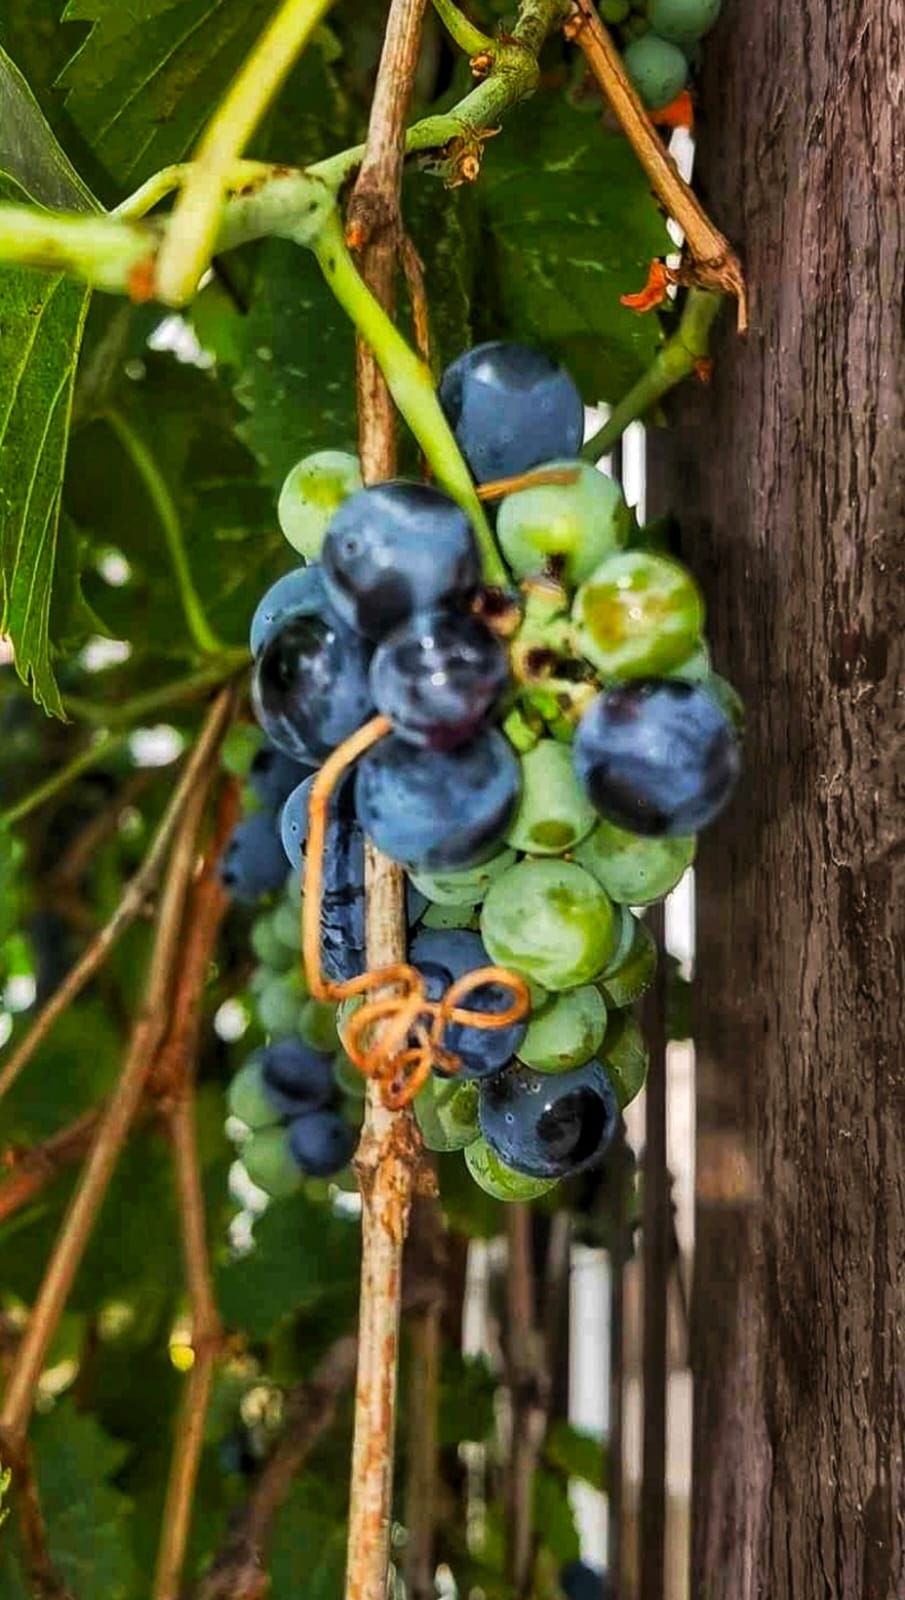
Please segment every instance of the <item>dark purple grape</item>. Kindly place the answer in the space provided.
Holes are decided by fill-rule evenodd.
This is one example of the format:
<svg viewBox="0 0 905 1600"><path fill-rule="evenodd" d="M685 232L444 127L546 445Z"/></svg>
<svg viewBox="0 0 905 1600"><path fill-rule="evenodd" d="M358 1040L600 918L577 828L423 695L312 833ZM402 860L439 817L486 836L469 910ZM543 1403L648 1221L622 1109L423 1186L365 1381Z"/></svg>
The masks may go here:
<svg viewBox="0 0 905 1600"><path fill-rule="evenodd" d="M224 852L219 868L221 882L237 902L250 904L267 895L283 888L287 875L287 865L273 812L253 813L238 823Z"/></svg>
<svg viewBox="0 0 905 1600"><path fill-rule="evenodd" d="M325 607L327 597L320 565L295 568L276 581L266 592L259 602L253 617L250 632L250 646L252 655L257 656L273 635L289 617L298 614L320 615Z"/></svg>
<svg viewBox="0 0 905 1600"><path fill-rule="evenodd" d="M474 591L481 577L479 552L468 518L456 503L440 491L425 485L396 480L360 490L345 501L330 523L322 554L324 577L333 607L345 622L367 637L378 641L414 613L447 603L462 605Z"/></svg>
<svg viewBox="0 0 905 1600"><path fill-rule="evenodd" d="M392 719L397 736L413 744L448 751L472 737L484 719L498 706L509 680L508 658L502 644L478 617L442 610L418 613L394 631L377 647L371 664L370 681L376 709Z"/></svg>
<svg viewBox="0 0 905 1600"><path fill-rule="evenodd" d="M299 1117L290 1123L288 1133L289 1149L294 1160L306 1175L316 1177L330 1177L347 1165L354 1153L356 1138L354 1131L336 1111L321 1110Z"/></svg>
<svg viewBox="0 0 905 1600"><path fill-rule="evenodd" d="M516 475L557 458L573 458L578 454L584 431L584 409L580 394L568 373L540 350L515 342L491 341L465 352L446 369L439 384L439 399L473 475L479 483Z"/></svg>
<svg viewBox="0 0 905 1600"><path fill-rule="evenodd" d="M633 833L648 836L678 836L694 834L716 818L727 804L741 768L738 739L726 715L704 686L673 679L651 679L608 689L592 702L578 726L573 748L576 771L598 812L610 822Z"/></svg>
<svg viewBox="0 0 905 1600"><path fill-rule="evenodd" d="M370 651L359 636L343 625L327 606L321 615L296 614L285 621L264 646L255 664L252 679L252 701L257 719L270 741L295 760L304 760L309 751L322 758L361 726L373 710L368 677Z"/></svg>
<svg viewBox="0 0 905 1600"><path fill-rule="evenodd" d="M263 807L274 810L282 806L289 795L296 787L318 764L313 756L304 761L292 759L274 745L266 743L256 753L249 768L248 782L256 798Z"/></svg>
<svg viewBox="0 0 905 1600"><path fill-rule="evenodd" d="M428 998L439 999L455 980L492 963L479 935L468 930L424 930L420 931L412 942L410 959L425 978ZM467 1079L479 1079L497 1072L511 1059L524 1037L527 1025L524 1020L498 1029L472 1027L450 1022L444 1033L441 1046L461 1058L460 1076ZM510 1008L512 993L500 983L486 983L473 990L459 1002L463 1009L492 1013L500 1013Z"/></svg>
<svg viewBox="0 0 905 1600"><path fill-rule="evenodd" d="M496 730L484 729L469 743L447 752L416 748L393 735L383 740L360 761L356 777L356 808L360 824L379 849L413 871L471 867L495 853L514 814L520 791L520 767L507 740Z"/></svg>
<svg viewBox="0 0 905 1600"><path fill-rule="evenodd" d="M293 1117L328 1106L335 1092L331 1057L313 1049L295 1036L274 1041L260 1052L262 1079L265 1092L276 1110L283 1116Z"/></svg>
<svg viewBox="0 0 905 1600"><path fill-rule="evenodd" d="M538 1072L516 1063L481 1085L479 1113L480 1126L487 1143L507 1165L530 1177L561 1179L595 1165L604 1155L619 1122L619 1107L609 1079L598 1063L592 1062L563 1073Z"/></svg>

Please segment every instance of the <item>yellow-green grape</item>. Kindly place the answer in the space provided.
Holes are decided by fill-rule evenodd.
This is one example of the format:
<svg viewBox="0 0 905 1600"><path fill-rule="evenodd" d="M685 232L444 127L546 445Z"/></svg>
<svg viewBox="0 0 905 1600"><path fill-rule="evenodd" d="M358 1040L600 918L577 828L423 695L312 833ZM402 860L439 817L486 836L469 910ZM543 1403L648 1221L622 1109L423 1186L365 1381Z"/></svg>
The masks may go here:
<svg viewBox="0 0 905 1600"><path fill-rule="evenodd" d="M639 836L601 819L592 833L575 848L574 859L596 878L613 901L629 905L641 905L660 900L675 887L695 857L696 836L656 837Z"/></svg>
<svg viewBox="0 0 905 1600"><path fill-rule="evenodd" d="M572 612L579 649L606 680L662 676L681 664L697 648L704 620L704 601L689 572L676 561L644 551L627 550L606 558L577 592Z"/></svg>
<svg viewBox="0 0 905 1600"><path fill-rule="evenodd" d="M589 984L551 997L542 1008L532 1013L527 1031L516 1053L519 1060L541 1072L562 1072L583 1064L596 1055L604 1037L607 1015L606 1005L599 989Z"/></svg>
<svg viewBox="0 0 905 1600"><path fill-rule="evenodd" d="M619 924L611 901L593 877L574 862L537 859L519 862L492 885L482 912L481 933L493 963L510 968L552 991L574 988L598 978L613 955L618 942Z"/></svg>
<svg viewBox="0 0 905 1600"><path fill-rule="evenodd" d="M324 450L305 457L291 469L282 487L278 503L278 519L285 537L292 547L309 562L319 558L327 528L333 516L345 499L363 486L358 458L343 451Z"/></svg>
<svg viewBox="0 0 905 1600"><path fill-rule="evenodd" d="M574 481L563 485L543 484L519 490L503 499L498 512L497 535L508 564L517 577L527 577L552 563L557 576L573 587L591 574L603 558L626 543L633 520L618 483L589 464L578 461L554 461L540 469L574 472Z"/></svg>
<svg viewBox="0 0 905 1600"><path fill-rule="evenodd" d="M646 107L657 110L671 103L686 86L688 79L688 61L679 46L664 39L652 32L647 32L640 37L632 39L624 51L623 62L627 74Z"/></svg>
<svg viewBox="0 0 905 1600"><path fill-rule="evenodd" d="M301 952L301 905L296 888L291 899L287 898L272 912L272 922L275 933L291 952Z"/></svg>
<svg viewBox="0 0 905 1600"><path fill-rule="evenodd" d="M571 849L594 829L597 814L585 791L577 779L569 746L552 739L545 739L520 758L522 781L519 805L507 836L507 843L513 849L533 855L560 855Z"/></svg>
<svg viewBox="0 0 905 1600"><path fill-rule="evenodd" d="M483 1137L479 1137L464 1150L465 1162L472 1177L479 1187L494 1198L507 1202L528 1201L538 1198L556 1186L557 1179L534 1178L517 1172L504 1163L487 1144Z"/></svg>
<svg viewBox="0 0 905 1600"><path fill-rule="evenodd" d="M463 1149L479 1137L478 1114L479 1085L475 1081L461 1082L454 1079L446 1080L431 1076L415 1098L414 1105L415 1114L425 1147L436 1152L447 1152Z"/></svg>
<svg viewBox="0 0 905 1600"><path fill-rule="evenodd" d="M259 1130L277 1124L280 1118L266 1091L262 1076L260 1058L253 1054L243 1065L231 1080L227 1093L228 1111L250 1130Z"/></svg>
<svg viewBox="0 0 905 1600"><path fill-rule="evenodd" d="M335 1006L328 1002L309 999L303 1006L299 1015L298 1030L301 1037L312 1049L331 1055L337 1049L338 1037Z"/></svg>
<svg viewBox="0 0 905 1600"><path fill-rule="evenodd" d="M354 1101L364 1100L367 1081L364 1074L354 1064L344 1050L340 1049L334 1056L333 1061L334 1078L341 1093Z"/></svg>
<svg viewBox="0 0 905 1600"><path fill-rule="evenodd" d="M491 883L515 862L515 852L510 849L503 849L485 863L476 867L442 873L409 873L410 881L432 904L440 905L474 907L484 899Z"/></svg>
<svg viewBox="0 0 905 1600"><path fill-rule="evenodd" d="M646 1080L649 1056L639 1024L629 1012L614 1012L610 1014L601 1052L603 1065L612 1083L622 1111L638 1095Z"/></svg>
<svg viewBox="0 0 905 1600"><path fill-rule="evenodd" d="M259 961L273 972L282 973L289 969L297 958L280 937L275 928L272 916L267 915L256 918L251 930L250 941L253 952Z"/></svg>
<svg viewBox="0 0 905 1600"><path fill-rule="evenodd" d="M242 1148L241 1159L250 1179L261 1189L273 1198L283 1198L296 1192L301 1187L302 1175L299 1168L293 1160L288 1146L287 1131L284 1127L273 1127L256 1131Z"/></svg>
<svg viewBox="0 0 905 1600"><path fill-rule="evenodd" d="M619 952L598 983L609 1007L619 1009L632 1005L648 990L655 976L657 964L657 946L644 921L633 916L626 906L623 911L630 925L631 938L627 949Z"/></svg>
<svg viewBox="0 0 905 1600"><path fill-rule="evenodd" d="M721 10L721 0L648 0L648 17L652 28L664 39L680 45L688 45L702 38L715 24Z"/></svg>
<svg viewBox="0 0 905 1600"><path fill-rule="evenodd" d="M296 968L282 975L274 975L257 996L257 1013L262 1026L268 1033L279 1037L297 1032L308 989L300 970Z"/></svg>
<svg viewBox="0 0 905 1600"><path fill-rule="evenodd" d="M424 927L438 930L459 929L472 929L477 927L478 915L476 907L472 905L429 904L422 917L420 925Z"/></svg>

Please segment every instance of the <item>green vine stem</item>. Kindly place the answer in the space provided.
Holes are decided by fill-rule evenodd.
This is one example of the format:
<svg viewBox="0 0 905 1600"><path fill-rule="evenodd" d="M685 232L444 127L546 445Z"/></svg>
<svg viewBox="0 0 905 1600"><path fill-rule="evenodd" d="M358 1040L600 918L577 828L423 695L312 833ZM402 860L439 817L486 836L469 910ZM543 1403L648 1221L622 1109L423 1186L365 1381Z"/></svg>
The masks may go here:
<svg viewBox="0 0 905 1600"><path fill-rule="evenodd" d="M487 36L469 20L452 0L433 0L434 9L455 44L470 57L485 53L492 59L496 52L497 46L496 41Z"/></svg>
<svg viewBox="0 0 905 1600"><path fill-rule="evenodd" d="M699 364L708 360L710 332L725 297L716 291L692 289L688 293L677 330L664 344L645 373L614 408L606 423L586 443L581 452L584 459L595 463L615 446L631 422L640 419L667 393L695 371Z"/></svg>
<svg viewBox="0 0 905 1600"><path fill-rule="evenodd" d="M222 208L230 171L301 51L332 4L332 0L285 0L247 57L205 131L174 208L172 225L168 230L157 262L156 285L161 300L179 305L191 297L212 256L218 235Z"/></svg>
<svg viewBox="0 0 905 1600"><path fill-rule="evenodd" d="M153 207L184 184L190 170L191 163L177 163L161 169L154 174L131 195L117 205L111 212L111 216L129 219L144 217ZM272 164L251 160L238 160L230 168L226 180L227 188L237 188L259 179L273 175L275 169Z"/></svg>
<svg viewBox="0 0 905 1600"><path fill-rule="evenodd" d="M209 625L189 567L180 518L167 484L147 446L120 412L110 409L103 415L139 474L159 519L176 579L179 595L189 632L196 647L204 655L221 655L223 647Z"/></svg>
<svg viewBox="0 0 905 1600"><path fill-rule="evenodd" d="M19 822L67 787L83 773L101 762L124 743L131 731L127 728L102 734L67 763L60 767L46 780L0 814L0 831Z"/></svg>
<svg viewBox="0 0 905 1600"><path fill-rule="evenodd" d="M64 706L67 712L84 721L110 728L126 725L130 727L149 717L185 701L200 697L225 683L230 678L245 670L250 664L250 653L244 648L230 648L209 665L193 673L129 699L118 705L100 705L76 695L64 695Z"/></svg>
<svg viewBox="0 0 905 1600"><path fill-rule="evenodd" d="M363 281L348 250L338 212L334 211L311 246L332 292L374 354L395 403L420 446L440 486L460 504L472 520L481 553L484 578L489 585L506 586L508 576L474 485L438 400L430 370L412 350Z"/></svg>

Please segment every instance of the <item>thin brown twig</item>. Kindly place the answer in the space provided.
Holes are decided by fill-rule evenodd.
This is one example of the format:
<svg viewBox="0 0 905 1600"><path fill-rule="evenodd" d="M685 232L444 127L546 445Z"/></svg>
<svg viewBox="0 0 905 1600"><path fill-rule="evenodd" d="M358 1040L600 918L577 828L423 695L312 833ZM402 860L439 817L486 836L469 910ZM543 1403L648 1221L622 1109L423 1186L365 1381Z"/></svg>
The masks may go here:
<svg viewBox="0 0 905 1600"><path fill-rule="evenodd" d="M432 365L432 352L429 311L424 279L423 263L411 237L404 231L400 232L398 252L410 299L415 344L419 355L429 369Z"/></svg>
<svg viewBox="0 0 905 1600"><path fill-rule="evenodd" d="M577 43L632 146L660 203L682 228L693 265L681 273L681 280L733 295L737 299L739 332L747 329L747 293L741 263L724 235L717 229L695 195L678 172L627 75L615 43L590 0L573 0L572 10L563 27L567 37Z"/></svg>
<svg viewBox="0 0 905 1600"><path fill-rule="evenodd" d="M193 761L199 747L196 746L160 822L153 843L141 866L130 881L109 921L99 932L35 1020L30 1029L0 1071L0 1099L7 1092L43 1042L53 1025L104 963L123 932L144 909L159 879L171 842L188 806L196 779ZM222 707L224 700L222 692L215 704Z"/></svg>
<svg viewBox="0 0 905 1600"><path fill-rule="evenodd" d="M339 1400L355 1376L357 1343L354 1333L337 1339L317 1367L312 1377L289 1396L286 1406L286 1424L282 1436L255 1481L246 1504L207 1574L200 1580L195 1591L195 1600L257 1600L267 1591L266 1558L277 1514L289 1495L292 1484L315 1444L333 1421Z"/></svg>
<svg viewBox="0 0 905 1600"><path fill-rule="evenodd" d="M387 1585L403 1247L420 1144L410 1110L388 1111L377 1085L369 1083L362 1136L355 1163L362 1194L362 1262L359 1336L345 1600L384 1600ZM363 160L349 207L347 232L353 247L363 248L362 276L386 311L392 313L405 123L417 62L426 0L391 0ZM392 399L370 349L358 339L356 373L360 455L366 484L391 477L395 467L395 420ZM371 969L398 965L406 955L403 878L400 869L369 846L366 853L367 957Z"/></svg>
<svg viewBox="0 0 905 1600"><path fill-rule="evenodd" d="M143 1006L134 1026L120 1077L98 1126L96 1136L48 1264L5 1392L0 1418L0 1434L13 1456L21 1445L32 1408L36 1383L115 1167L137 1111L166 1023L168 998L178 954L185 902L195 865L198 834L221 742L233 714L233 690L222 690L208 714L185 771L188 796L175 837L146 979Z"/></svg>
<svg viewBox="0 0 905 1600"><path fill-rule="evenodd" d="M222 1349L222 1328L214 1293L207 1238L204 1196L198 1154L194 1081L204 993L221 924L229 901L220 879L219 864L239 811L238 785L230 780L222 790L215 830L202 869L188 899L183 929L184 949L169 1031L154 1067L154 1088L170 1097L167 1121L172 1144L181 1224L185 1275L191 1304L193 1361L178 1414L151 1600L178 1600L191 1522L191 1514L215 1366Z"/></svg>
<svg viewBox="0 0 905 1600"><path fill-rule="evenodd" d="M438 1424L441 1310L437 1303L427 1306L409 1320L411 1366L409 1372L407 1415L409 1448L405 1514L406 1536L404 1577L407 1600L436 1600L435 1542L437 1507Z"/></svg>
<svg viewBox="0 0 905 1600"><path fill-rule="evenodd" d="M73 887L77 884L91 862L98 848L117 831L123 812L147 789L153 774L146 769L131 775L103 807L80 830L47 876L46 882L52 891Z"/></svg>
<svg viewBox="0 0 905 1600"><path fill-rule="evenodd" d="M62 1170L87 1155L103 1111L92 1108L56 1134L19 1154L4 1155L9 1174L0 1184L0 1224L43 1191Z"/></svg>

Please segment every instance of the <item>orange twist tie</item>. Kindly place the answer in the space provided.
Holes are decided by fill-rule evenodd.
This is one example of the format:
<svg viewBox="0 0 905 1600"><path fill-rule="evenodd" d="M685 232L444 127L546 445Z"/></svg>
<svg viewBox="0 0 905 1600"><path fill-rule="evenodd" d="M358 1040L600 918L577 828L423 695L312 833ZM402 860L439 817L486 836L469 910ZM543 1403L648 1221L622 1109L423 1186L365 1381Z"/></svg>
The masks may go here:
<svg viewBox="0 0 905 1600"><path fill-rule="evenodd" d="M468 973L452 984L439 1001L428 999L422 975L408 963L398 963L337 984L325 978L321 968L320 941L324 857L329 801L340 777L358 758L392 730L390 718L378 715L338 747L327 759L315 779L310 796L306 878L302 907L303 958L311 992L316 999L333 1001L366 996L345 1027L344 1045L351 1060L365 1075L378 1081L385 1106L397 1111L415 1096L435 1067L452 1076L462 1067L459 1056L443 1048L443 1034L450 1023L493 1029L506 1027L526 1016L531 1000L525 981L516 974L492 964ZM513 991L512 1003L501 1013L466 1010L461 1003L470 992L494 981Z"/></svg>

